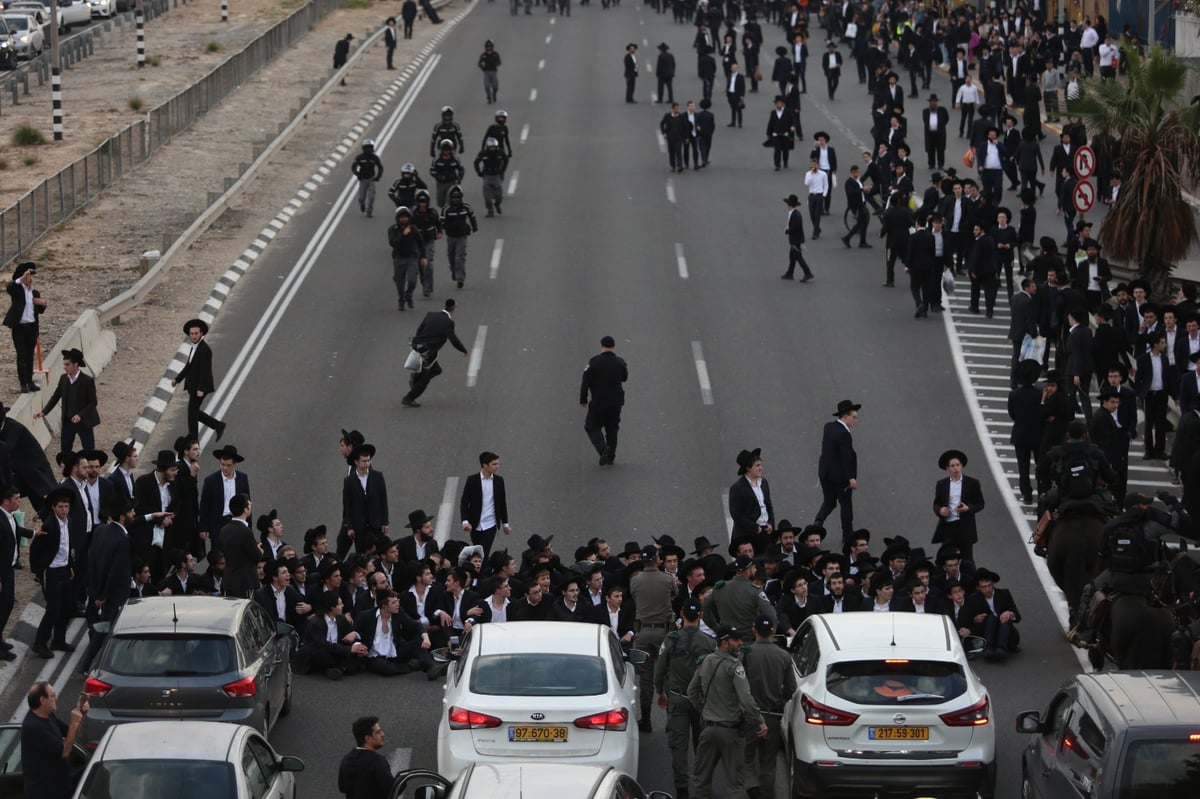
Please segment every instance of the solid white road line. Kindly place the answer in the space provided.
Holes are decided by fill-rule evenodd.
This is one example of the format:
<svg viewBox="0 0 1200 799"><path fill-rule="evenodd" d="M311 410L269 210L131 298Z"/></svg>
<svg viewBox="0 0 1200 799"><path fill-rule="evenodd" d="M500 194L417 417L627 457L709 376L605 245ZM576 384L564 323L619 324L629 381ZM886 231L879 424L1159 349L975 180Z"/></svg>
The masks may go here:
<svg viewBox="0 0 1200 799"><path fill-rule="evenodd" d="M526 143L529 135L530 129L530 125L527 123L523 125L521 132L519 141L522 144Z"/></svg>
<svg viewBox="0 0 1200 799"><path fill-rule="evenodd" d="M676 196L672 179L668 179L666 182L666 195L669 202L674 204L676 201Z"/></svg>
<svg viewBox="0 0 1200 799"><path fill-rule="evenodd" d="M502 238L498 238L495 243L491 259L489 273L489 279L495 279L500 265L504 241Z"/></svg>
<svg viewBox="0 0 1200 799"><path fill-rule="evenodd" d="M265 348L278 324L306 278L327 246L338 225L349 209L357 188L357 180L351 176L347 178L345 185L326 216L317 227L301 255L285 279L248 338L248 346L239 352L217 391L211 412L219 417L226 414ZM432 57L421 70L377 138L377 148L383 150L416 100L441 58L439 54ZM204 449L216 431L209 429L202 436L201 445Z"/></svg>
<svg viewBox="0 0 1200 799"><path fill-rule="evenodd" d="M518 184L519 171L514 171L507 188L507 195L514 195Z"/></svg>
<svg viewBox="0 0 1200 799"><path fill-rule="evenodd" d="M486 339L488 329L486 325L479 325L476 338L471 350L466 379L467 387L472 389L476 384L478 375L481 365Z"/></svg>
<svg viewBox="0 0 1200 799"><path fill-rule="evenodd" d="M689 276L687 264L682 243L675 243L675 251L676 259L679 275L682 279L688 279Z"/></svg>
<svg viewBox="0 0 1200 799"><path fill-rule="evenodd" d="M692 351L702 398L704 405L713 405L713 396L711 383L706 363L703 354L700 341L692 341Z"/></svg>
<svg viewBox="0 0 1200 799"><path fill-rule="evenodd" d="M441 545L447 541L451 534L452 527L454 523L455 501L460 477L456 476L449 476L446 481L442 500L440 504L435 524L435 540Z"/></svg>
<svg viewBox="0 0 1200 799"><path fill-rule="evenodd" d="M953 314L949 310L942 315L944 327L961 389L994 480L1001 488L1001 500L1008 511L1020 546L1025 550L1028 557L1063 631L1067 630L1067 602L1048 571L1045 559L1033 554L1032 546L1028 541L1029 522L1023 509L1011 488L1011 484L998 457L998 449L1006 448L994 442L975 392L971 377L965 364L965 356L962 345L956 335ZM1083 651L1072 647L1084 673L1090 671L1090 666Z"/></svg>
<svg viewBox="0 0 1200 799"><path fill-rule="evenodd" d="M537 97L538 92L536 88L530 89L529 102L535 102Z"/></svg>
<svg viewBox="0 0 1200 799"><path fill-rule="evenodd" d="M80 619L72 619L68 628L66 640L73 643L78 647L77 652L81 653L85 651L86 643L80 640L80 633L84 626L84 621ZM64 662L60 655L46 661L36 677L35 682L49 681L56 671L62 667ZM8 723L17 724L23 720L29 710L23 701L10 718ZM73 674L73 669L64 669L65 674L60 676L60 681L64 683ZM56 684L56 690L60 690Z"/></svg>

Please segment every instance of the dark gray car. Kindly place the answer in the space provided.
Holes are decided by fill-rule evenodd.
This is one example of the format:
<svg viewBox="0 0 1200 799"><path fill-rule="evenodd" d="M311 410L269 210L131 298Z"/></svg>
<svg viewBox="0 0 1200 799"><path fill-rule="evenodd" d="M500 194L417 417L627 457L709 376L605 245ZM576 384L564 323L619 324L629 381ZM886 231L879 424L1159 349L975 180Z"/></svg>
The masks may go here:
<svg viewBox="0 0 1200 799"><path fill-rule="evenodd" d="M185 596L130 600L113 623L106 642L83 686L91 707L79 738L93 748L110 725L133 721L184 719L232 722L252 726L266 736L278 717L289 713L293 678L291 656L292 627L274 622L254 601L220 597Z"/></svg>

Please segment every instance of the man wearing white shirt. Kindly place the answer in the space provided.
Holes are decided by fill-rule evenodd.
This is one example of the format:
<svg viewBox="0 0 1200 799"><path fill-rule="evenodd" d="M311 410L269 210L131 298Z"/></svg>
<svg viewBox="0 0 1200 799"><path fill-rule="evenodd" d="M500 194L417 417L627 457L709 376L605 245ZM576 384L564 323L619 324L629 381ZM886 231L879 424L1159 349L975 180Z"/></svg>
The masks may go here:
<svg viewBox="0 0 1200 799"><path fill-rule="evenodd" d="M742 116L744 104L745 88L745 80L739 70L739 65L735 62L730 65L730 73L726 88L726 95L731 111L731 121L727 127L742 127Z"/></svg>
<svg viewBox="0 0 1200 799"><path fill-rule="evenodd" d="M1084 24L1084 29L1081 35L1079 47L1087 76L1091 76L1094 72L1094 62L1095 50L1099 42L1099 35L1089 19L1085 19Z"/></svg>
<svg viewBox="0 0 1200 799"><path fill-rule="evenodd" d="M1099 45L1098 49L1100 64L1100 76L1102 80L1111 80L1116 78L1119 64L1120 54L1119 48L1113 44L1112 36L1106 36L1103 43Z"/></svg>
<svg viewBox="0 0 1200 799"><path fill-rule="evenodd" d="M812 237L814 241L819 239L821 218L823 214L826 195L829 193L829 178L820 168L818 159L813 157L810 161L810 169L805 175L804 181L808 192L808 207L813 229Z"/></svg>
<svg viewBox="0 0 1200 799"><path fill-rule="evenodd" d="M484 451L479 455L480 471L466 478L460 504L463 531L470 534L471 544L483 546L485 559L490 555L497 530L501 527L506 536L511 534L512 530L509 519L504 479L497 474L500 464L500 456L494 452Z"/></svg>

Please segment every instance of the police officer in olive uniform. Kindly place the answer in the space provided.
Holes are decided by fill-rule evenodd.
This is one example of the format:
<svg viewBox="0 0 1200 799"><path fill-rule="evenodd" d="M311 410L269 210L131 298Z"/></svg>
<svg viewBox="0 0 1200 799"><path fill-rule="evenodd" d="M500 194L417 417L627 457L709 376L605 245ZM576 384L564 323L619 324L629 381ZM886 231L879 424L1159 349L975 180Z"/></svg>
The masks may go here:
<svg viewBox="0 0 1200 799"><path fill-rule="evenodd" d="M734 562L733 567L736 574L732 580L718 582L711 593L705 598L703 608L705 617L710 627L717 625L731 625L739 629L750 630L757 615L768 615L773 622L776 618L775 611L766 596L750 579L758 565L749 557L741 554Z"/></svg>
<svg viewBox="0 0 1200 799"><path fill-rule="evenodd" d="M636 613L634 648L644 651L650 656L646 663L638 667L640 712L639 729L644 732L650 732L654 677L660 647L673 624L674 616L672 605L677 589L676 580L661 570L661 558L658 548L648 544L642 551L643 568L630 578L630 593L635 603Z"/></svg>
<svg viewBox="0 0 1200 799"><path fill-rule="evenodd" d="M701 602L695 598L687 598L681 608L683 628L668 633L659 650L654 672L654 684L659 706L668 710L667 738L672 758L672 769L677 799L689 799L689 780L688 757L689 747L697 742L701 728L699 716L687 697L687 690L701 660L716 649L715 641L700 630Z"/></svg>
<svg viewBox="0 0 1200 799"><path fill-rule="evenodd" d="M746 750L746 780L748 793L771 799L775 796L776 761L782 746L780 727L784 704L795 694L797 687L796 671L791 658L785 649L770 640L775 631L775 621L764 613L754 620L754 645L742 649L742 661L750 687L751 694L767 725L767 735L748 740Z"/></svg>
<svg viewBox="0 0 1200 799"><path fill-rule="evenodd" d="M764 738L769 730L753 699L745 670L737 658L742 642L742 632L728 624L721 626L717 632L718 650L704 659L689 685L688 698L701 715L703 727L696 752L696 799L709 799L712 794L712 782L718 759L722 762L726 781L726 795L731 799L748 799L743 780L745 761L744 730L757 728L753 734Z"/></svg>

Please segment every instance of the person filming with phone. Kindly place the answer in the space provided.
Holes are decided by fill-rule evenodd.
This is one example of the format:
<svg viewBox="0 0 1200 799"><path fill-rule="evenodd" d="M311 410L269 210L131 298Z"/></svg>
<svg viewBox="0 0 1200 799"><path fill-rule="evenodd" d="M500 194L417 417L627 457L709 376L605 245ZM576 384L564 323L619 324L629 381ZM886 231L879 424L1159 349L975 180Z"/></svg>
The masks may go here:
<svg viewBox="0 0 1200 799"><path fill-rule="evenodd" d="M88 713L89 707L85 696L81 693L75 707L71 710L69 725L56 716L58 695L53 685L45 680L33 683L27 694L28 711L22 723L21 734L24 798L29 799L66 799L71 796L73 789L70 778L70 769L66 767L82 722Z"/></svg>

